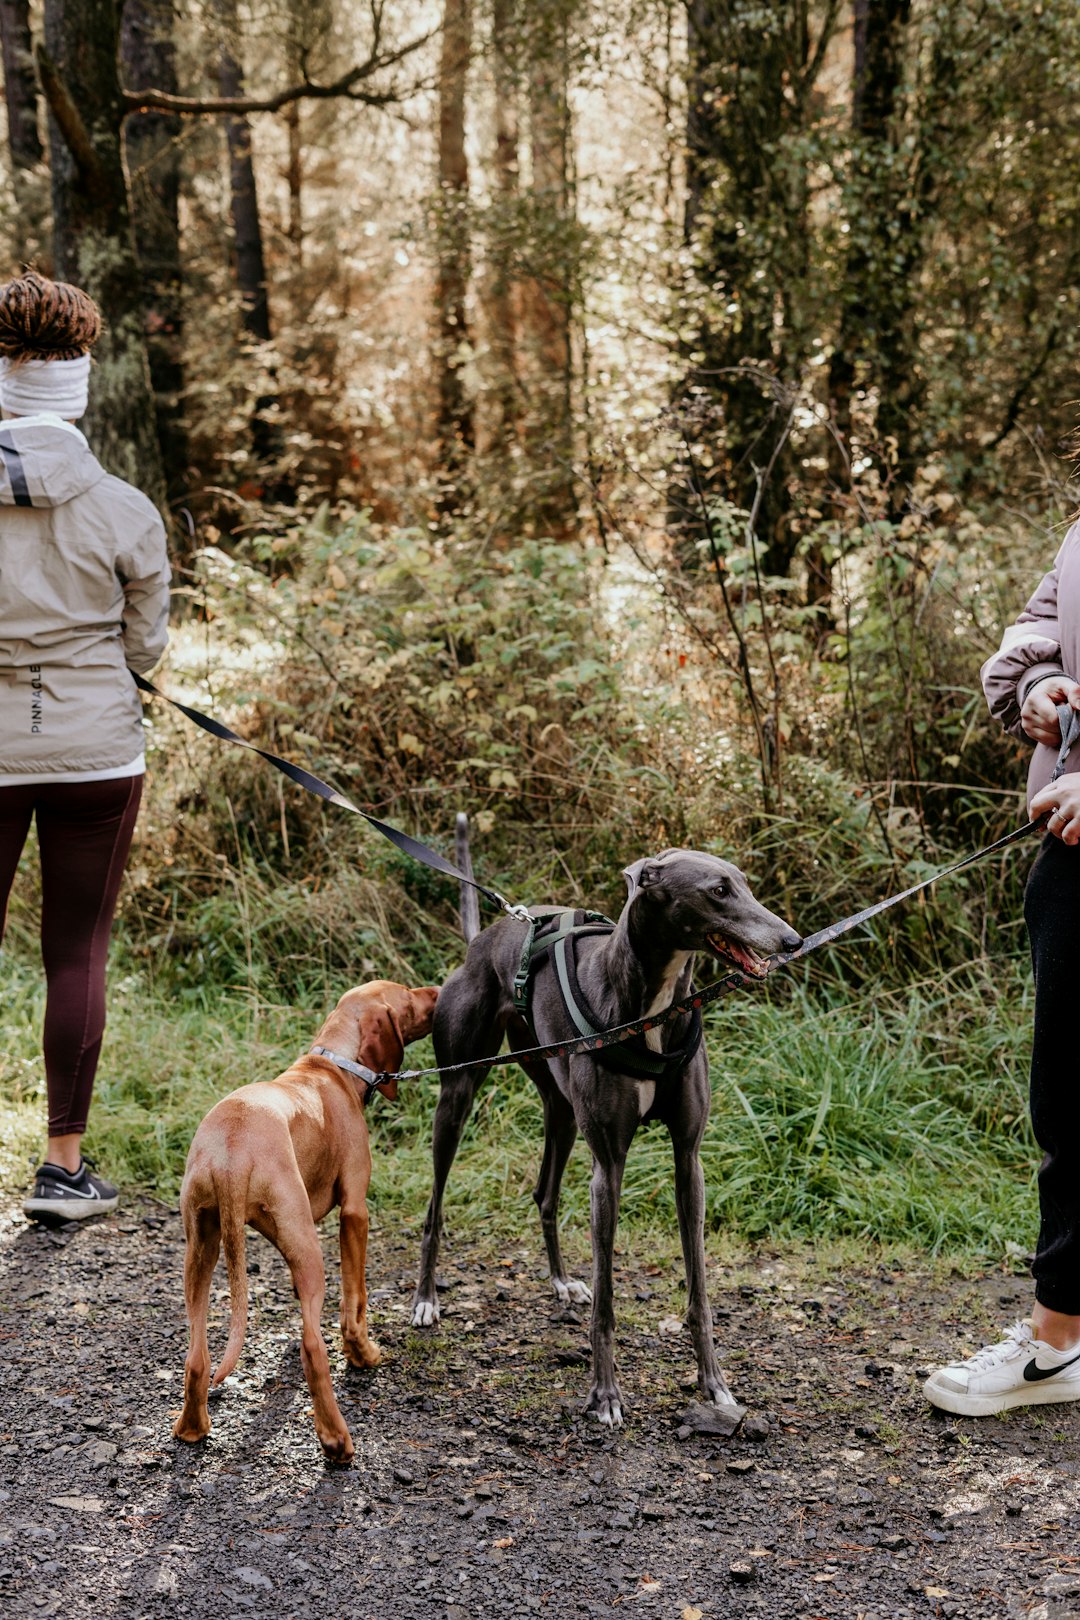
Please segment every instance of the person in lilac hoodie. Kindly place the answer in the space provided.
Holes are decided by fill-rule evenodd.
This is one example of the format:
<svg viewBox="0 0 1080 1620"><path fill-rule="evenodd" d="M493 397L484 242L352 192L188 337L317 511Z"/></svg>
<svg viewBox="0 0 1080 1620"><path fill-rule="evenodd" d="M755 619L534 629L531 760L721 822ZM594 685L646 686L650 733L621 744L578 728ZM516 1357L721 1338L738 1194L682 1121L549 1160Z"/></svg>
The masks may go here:
<svg viewBox="0 0 1080 1620"><path fill-rule="evenodd" d="M934 1406L960 1415L990 1415L1014 1406L1080 1400L1080 1086L1077 1082L1073 1013L1076 1002L1076 959L1080 927L1080 740L1070 749L1064 776L1049 784L1062 741L1057 705L1080 709L1080 521L1070 528L1052 566L1014 624L1006 629L999 651L984 664L981 675L990 712L1013 734L1035 744L1028 773L1028 806L1031 819L1046 817L1046 833L1028 879L1024 906L1035 980L1035 1011L1030 1081L1032 1128L1044 1155L1039 1174L1040 1227L1034 1264L1035 1301L1027 1319L1014 1324L999 1342L960 1362L933 1370L923 1391Z"/></svg>

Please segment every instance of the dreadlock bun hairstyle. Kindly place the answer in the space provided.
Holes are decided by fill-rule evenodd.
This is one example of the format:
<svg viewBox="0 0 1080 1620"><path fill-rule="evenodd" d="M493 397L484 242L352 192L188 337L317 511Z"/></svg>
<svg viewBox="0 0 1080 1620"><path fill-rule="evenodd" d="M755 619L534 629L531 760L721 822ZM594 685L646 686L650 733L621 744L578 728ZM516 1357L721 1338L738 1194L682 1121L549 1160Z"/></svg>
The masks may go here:
<svg viewBox="0 0 1080 1620"><path fill-rule="evenodd" d="M82 290L67 283L51 281L31 270L0 287L0 407L10 416L21 417L47 413L71 420L83 415L88 407L89 353L101 333L101 315L94 301Z"/></svg>
<svg viewBox="0 0 1080 1620"><path fill-rule="evenodd" d="M91 351L100 334L101 318L96 304L84 291L70 284L47 280L33 270L0 286L0 356L15 366L32 360L49 361L77 359Z"/></svg>

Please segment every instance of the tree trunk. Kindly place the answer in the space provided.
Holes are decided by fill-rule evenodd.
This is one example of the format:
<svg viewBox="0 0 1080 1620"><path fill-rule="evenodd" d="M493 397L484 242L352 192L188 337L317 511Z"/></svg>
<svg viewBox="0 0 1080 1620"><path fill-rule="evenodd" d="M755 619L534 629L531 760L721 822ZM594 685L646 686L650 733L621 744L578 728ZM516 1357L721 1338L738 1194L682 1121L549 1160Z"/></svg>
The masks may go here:
<svg viewBox="0 0 1080 1620"><path fill-rule="evenodd" d="M286 175L289 205L287 231L287 236L294 259L294 268L301 269L303 262L303 148L301 132L300 103L295 101L288 104L285 113L288 142L288 153Z"/></svg>
<svg viewBox="0 0 1080 1620"><path fill-rule="evenodd" d="M762 567L771 574L788 573L797 541L790 527L790 456L785 437L788 412L784 397L798 376L803 359L795 305L802 292L797 264L806 247L805 178L789 173L795 155L782 149L785 137L801 128L807 44L802 8L792 0L748 12L737 0L688 0L687 179L684 234L695 261L694 305L700 314L693 337L686 345L687 364L679 399L689 439L697 445L695 456L674 468L670 514L684 556L694 558L705 533L701 505L719 495L745 511L757 505ZM696 488L702 468L709 468L709 489ZM758 492L766 466L772 469Z"/></svg>
<svg viewBox="0 0 1080 1620"><path fill-rule="evenodd" d="M495 100L494 117L494 210L488 245L489 272L486 299L494 382L491 390L494 418L492 437L496 449L506 448L516 436L519 411L519 381L517 373L517 313L515 299L514 246L519 184L518 83L515 49L516 0L493 0L492 49Z"/></svg>
<svg viewBox="0 0 1080 1620"><path fill-rule="evenodd" d="M20 173L37 165L44 155L38 129L38 96L31 41L29 0L0 0L0 50L2 54L5 98L7 113L9 147L13 169L17 180Z"/></svg>
<svg viewBox="0 0 1080 1620"><path fill-rule="evenodd" d="M439 105L437 254L438 266L436 292L437 426L444 506L453 509L459 504L460 486L474 443L473 412L465 381L469 339L466 304L470 267L470 240L467 157L465 143L466 86L471 46L471 0L445 0L439 74Z"/></svg>
<svg viewBox="0 0 1080 1620"><path fill-rule="evenodd" d="M41 59L43 82L50 108L49 126L56 270L59 277L79 284L100 304L106 328L97 348L86 431L105 467L138 486L160 505L164 499L164 484L144 332L141 278L135 250L122 145L123 108L118 75L120 7L113 0L45 0L46 56Z"/></svg>
<svg viewBox="0 0 1080 1620"><path fill-rule="evenodd" d="M229 116L225 119L230 171L230 203L233 228L234 263L244 329L254 341L268 342L272 336L261 222L252 155L251 128L246 116ZM219 92L222 97L238 97L244 95L244 74L238 55L236 0L218 0L218 12L225 29L218 64Z"/></svg>
<svg viewBox="0 0 1080 1620"><path fill-rule="evenodd" d="M916 411L920 390L914 328L915 284L921 249L920 209L901 155L905 39L910 16L910 0L855 0L850 169L845 185L844 210L854 227L846 260L840 321L829 369L830 403L836 434L829 447L829 477L835 491L848 489L852 422L852 394L860 371L877 386L878 402L875 422L864 424L864 433L872 436L883 481L889 485L889 508L897 513L906 502L917 455Z"/></svg>
<svg viewBox="0 0 1080 1620"><path fill-rule="evenodd" d="M286 233L292 254L294 271L302 270L304 233L303 220L303 144L300 103L294 100L285 106L284 115L287 132L287 160L285 177L288 195L288 216ZM289 27L286 48L287 77L290 83L300 82L304 73L307 18L303 0L289 0L288 15Z"/></svg>
<svg viewBox="0 0 1080 1620"><path fill-rule="evenodd" d="M189 479L187 440L182 406L183 368L182 268L179 217L180 172L178 116L152 112L130 115L124 127L125 152L130 179L136 249L143 278L144 320L151 379L155 395L161 451L170 499L182 498ZM173 33L175 18L172 0L126 0L121 31L121 50L127 83L138 88L149 84L175 94L177 87Z"/></svg>
<svg viewBox="0 0 1080 1620"><path fill-rule="evenodd" d="M571 320L577 285L577 231L570 179L569 30L574 0L554 0L541 12L532 13L528 48L528 90L532 225L530 248L532 268L523 288L524 326L531 364L526 435L530 446L535 493L532 510L537 531L559 537L573 532L576 526L576 494L573 467L572 368Z"/></svg>

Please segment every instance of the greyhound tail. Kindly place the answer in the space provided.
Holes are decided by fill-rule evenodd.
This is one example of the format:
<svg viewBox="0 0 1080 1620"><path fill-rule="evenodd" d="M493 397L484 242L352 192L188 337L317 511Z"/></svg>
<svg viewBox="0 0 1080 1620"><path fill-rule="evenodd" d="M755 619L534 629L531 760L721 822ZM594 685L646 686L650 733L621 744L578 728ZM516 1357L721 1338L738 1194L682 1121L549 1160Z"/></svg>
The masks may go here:
<svg viewBox="0 0 1080 1620"><path fill-rule="evenodd" d="M478 895L476 889L463 882L460 886L460 921L466 944L470 944L481 931ZM459 869L469 878L474 877L469 844L469 824L467 815L460 811L456 817L456 856Z"/></svg>
<svg viewBox="0 0 1080 1620"><path fill-rule="evenodd" d="M221 1236L230 1294L230 1327L225 1349L212 1380L214 1386L219 1386L234 1369L238 1361L245 1337L248 1311L248 1292L245 1219L246 1189L237 1187L230 1177L223 1177L217 1188Z"/></svg>

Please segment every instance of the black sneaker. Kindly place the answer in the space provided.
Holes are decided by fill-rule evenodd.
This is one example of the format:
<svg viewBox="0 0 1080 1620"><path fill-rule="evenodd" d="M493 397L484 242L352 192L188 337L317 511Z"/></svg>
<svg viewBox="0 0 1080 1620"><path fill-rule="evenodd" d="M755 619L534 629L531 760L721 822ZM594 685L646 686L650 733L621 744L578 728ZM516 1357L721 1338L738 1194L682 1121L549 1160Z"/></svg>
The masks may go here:
<svg viewBox="0 0 1080 1620"><path fill-rule="evenodd" d="M116 1210L119 1202L118 1188L90 1171L87 1160L82 1158L77 1172L72 1173L59 1166L46 1162L36 1170L33 1192L24 1202L23 1211L30 1219L42 1222L79 1220Z"/></svg>

